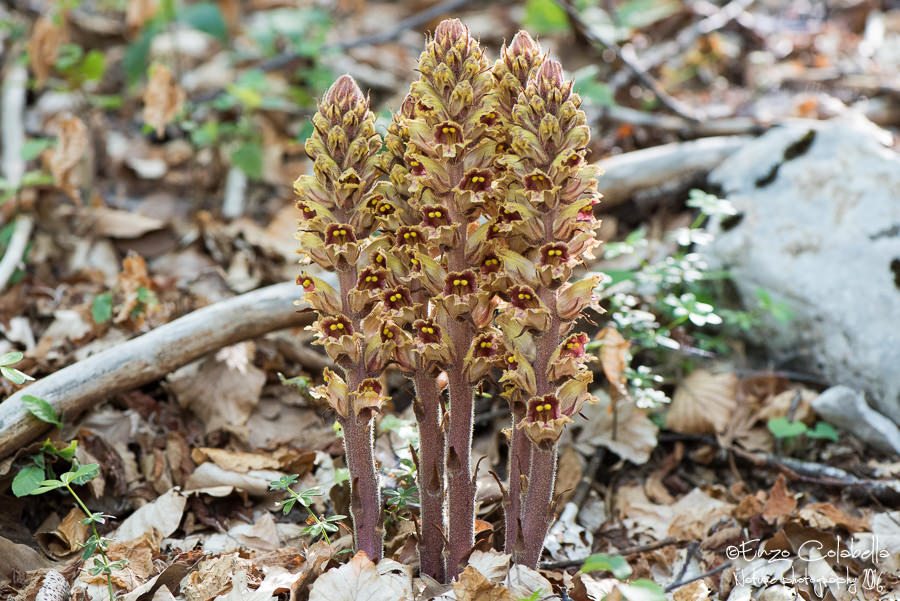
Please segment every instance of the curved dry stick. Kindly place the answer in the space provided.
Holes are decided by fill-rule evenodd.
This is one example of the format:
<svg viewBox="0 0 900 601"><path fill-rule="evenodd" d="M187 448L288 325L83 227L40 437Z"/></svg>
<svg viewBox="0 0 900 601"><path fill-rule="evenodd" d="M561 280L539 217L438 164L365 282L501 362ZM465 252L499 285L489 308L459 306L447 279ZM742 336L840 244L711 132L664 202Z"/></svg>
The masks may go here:
<svg viewBox="0 0 900 601"><path fill-rule="evenodd" d="M711 170L753 138L752 136L718 136L668 144L626 153L601 160L596 163L603 171L603 176L599 180L598 190L604 195L599 206L602 210L607 210L622 203L638 190L656 187L687 176Z"/></svg>
<svg viewBox="0 0 900 601"><path fill-rule="evenodd" d="M175 369L217 349L276 330L301 326L311 322L313 316L298 312L292 301L300 296L295 282L285 282L250 292L197 310L138 337L89 357L39 380L0 403L0 458L7 456L48 429L49 425L33 417L25 409L21 401L25 394L45 399L59 414L73 415L82 412L115 393L129 390L161 378Z"/></svg>

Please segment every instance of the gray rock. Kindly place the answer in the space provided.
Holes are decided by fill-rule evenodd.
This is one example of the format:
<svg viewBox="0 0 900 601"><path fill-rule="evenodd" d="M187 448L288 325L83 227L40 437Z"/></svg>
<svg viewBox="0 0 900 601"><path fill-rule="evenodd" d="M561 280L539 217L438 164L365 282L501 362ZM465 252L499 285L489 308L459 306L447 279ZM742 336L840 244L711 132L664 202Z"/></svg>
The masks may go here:
<svg viewBox="0 0 900 601"><path fill-rule="evenodd" d="M900 454L900 429L889 419L869 407L861 393L846 386L839 385L827 389L812 402L812 407L817 414L828 422L845 430L875 448Z"/></svg>
<svg viewBox="0 0 900 601"><path fill-rule="evenodd" d="M797 316L786 324L771 323L756 334L780 361L798 360L833 383L850 385L869 394L875 408L900 424L900 155L884 146L891 136L864 119L853 115L826 122L800 121L772 130L739 150L710 174L710 182L718 185L740 213L738 217L712 224L716 239L706 252L711 262L732 271L740 293L749 307L757 306L756 289L764 288L777 301L787 301Z"/></svg>

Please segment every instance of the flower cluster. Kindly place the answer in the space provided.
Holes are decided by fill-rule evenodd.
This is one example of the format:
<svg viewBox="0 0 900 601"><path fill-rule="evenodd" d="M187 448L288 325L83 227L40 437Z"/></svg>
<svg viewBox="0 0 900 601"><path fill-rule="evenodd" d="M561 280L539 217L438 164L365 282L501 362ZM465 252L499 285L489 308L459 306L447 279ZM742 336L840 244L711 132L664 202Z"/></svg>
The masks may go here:
<svg viewBox="0 0 900 601"><path fill-rule="evenodd" d="M596 168L586 161L589 132L579 100L560 68L525 32L519 32L494 64L458 19L441 22L419 60L419 75L391 122L381 146L366 99L347 75L338 80L321 102L307 150L314 163L314 174L298 180L301 252L318 265L337 274L338 289L305 273L297 281L320 316L315 326L320 344L344 371L344 377L329 371L317 393L336 411L344 428L357 546L374 558L380 557L381 533L369 518L380 514L380 498L371 458L371 419L387 398L379 376L388 365L406 374L416 385L415 413L420 431L418 471L421 500L420 556L422 571L441 581L455 577L474 543L475 478L471 459L474 390L497 370L512 413L509 496L506 506L506 547L519 561L536 566L550 519L557 442L564 427L591 397L586 334L573 332L573 324L594 301L595 277L571 282L573 272L595 249ZM438 382L446 382L446 401Z"/></svg>

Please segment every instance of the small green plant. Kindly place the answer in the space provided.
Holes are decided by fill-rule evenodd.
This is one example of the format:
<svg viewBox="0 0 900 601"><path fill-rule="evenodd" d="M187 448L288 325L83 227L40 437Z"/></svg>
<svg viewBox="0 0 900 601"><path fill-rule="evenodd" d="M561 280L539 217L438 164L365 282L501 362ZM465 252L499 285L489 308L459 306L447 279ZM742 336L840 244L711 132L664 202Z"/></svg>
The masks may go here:
<svg viewBox="0 0 900 601"><path fill-rule="evenodd" d="M114 291L109 291L95 296L92 302L91 311L92 317L95 323L100 324L107 323L113 318L114 308ZM151 290L144 286L138 286L136 293L136 303L129 313L129 317L133 319L137 319L160 304L155 293Z"/></svg>
<svg viewBox="0 0 900 601"><path fill-rule="evenodd" d="M632 574L632 569L626 560L620 555L610 555L603 553L590 555L585 561L581 568L582 572L586 573L600 571L609 571L617 580L623 580Z"/></svg>
<svg viewBox="0 0 900 601"><path fill-rule="evenodd" d="M637 579L629 583L623 582L632 574L632 569L625 559L619 555L610 555L601 553L589 556L585 561L581 569L583 573L598 571L608 571L619 581L616 585L623 597L629 601L664 601L667 597L662 587L654 581L645 578Z"/></svg>
<svg viewBox="0 0 900 601"><path fill-rule="evenodd" d="M16 497L35 496L58 490L69 494L85 516L80 522L91 527L91 536L82 544L82 559L86 562L93 558L92 565L87 569L91 575L106 577L110 600L115 599L112 577L113 572L125 568L127 560L110 561L108 551L111 540L100 535L97 526L105 524L107 519L116 517L102 512L92 512L77 493L72 486L83 486L99 474L99 466L95 464L80 465L74 457L78 442L74 440L60 449L48 439L41 448L39 453L31 457L31 464L22 468L13 479L11 490ZM46 400L26 394L22 400L27 411L42 421L61 427L62 421L51 405ZM58 459L70 464L68 469L57 477L53 465Z"/></svg>
<svg viewBox="0 0 900 601"><path fill-rule="evenodd" d="M12 367L11 366L21 361L24 357L23 353L16 351L8 352L0 356L0 375L19 387L27 381L35 380L32 377Z"/></svg>
<svg viewBox="0 0 900 601"><path fill-rule="evenodd" d="M405 516L413 506L418 506L419 500L417 485L406 486L398 486L395 490L389 489L383 490L386 501L387 511L386 522L394 520L408 520Z"/></svg>
<svg viewBox="0 0 900 601"><path fill-rule="evenodd" d="M277 481L270 482L269 489L273 491L284 491L290 496L287 500L277 502L284 514L288 514L298 502L308 512L307 527L301 531L314 539L322 537L328 545L332 544L327 533L337 533L339 529L336 523L348 516L338 514L321 518L314 512L311 506L314 498L322 495L322 491L317 488L308 489L298 493L290 487L297 482L299 477L296 473L289 476L283 476Z"/></svg>
<svg viewBox="0 0 900 601"><path fill-rule="evenodd" d="M809 428L806 424L801 421L790 421L785 417L776 417L768 420L767 427L776 439L789 441L795 439L800 436L804 436L811 439L824 439L831 440L835 442L839 440L837 432L831 424L821 421L816 423L813 428Z"/></svg>

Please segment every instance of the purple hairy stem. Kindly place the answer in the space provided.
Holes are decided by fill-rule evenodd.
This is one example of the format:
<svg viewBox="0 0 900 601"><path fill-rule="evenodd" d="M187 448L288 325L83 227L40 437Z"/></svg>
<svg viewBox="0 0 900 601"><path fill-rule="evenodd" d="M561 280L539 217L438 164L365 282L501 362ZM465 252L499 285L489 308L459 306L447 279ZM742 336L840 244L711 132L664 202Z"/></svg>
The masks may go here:
<svg viewBox="0 0 900 601"><path fill-rule="evenodd" d="M444 482L445 440L441 426L442 412L442 400L436 378L429 373L420 360L414 379L417 398L414 405L419 431L419 459L417 473L420 501L421 539L418 547L421 571L439 582L444 581L446 571L443 553L445 542Z"/></svg>
<svg viewBox="0 0 900 601"><path fill-rule="evenodd" d="M352 477L351 482L351 510L356 536L357 549L364 552L372 561L377 562L382 558L383 548L381 518L381 504L380 493L373 453L373 437L372 420L363 413L363 418L351 415L346 418L339 418L342 427L347 466ZM362 379L348 373L348 384L355 387Z"/></svg>
<svg viewBox="0 0 900 601"><path fill-rule="evenodd" d="M525 415L525 408L517 405L512 409L512 425L509 454L509 494L505 511L505 549L507 553L514 554L521 546L520 520L522 497L522 478L529 474L531 459L531 443L522 429L518 427Z"/></svg>
<svg viewBox="0 0 900 601"><path fill-rule="evenodd" d="M536 568L542 552L545 538L549 526L557 457L557 444L548 445L532 445L532 458L527 490L523 504L522 523L524 546L519 561L528 567Z"/></svg>
<svg viewBox="0 0 900 601"><path fill-rule="evenodd" d="M471 453L474 412L474 388L466 376L463 361L474 337L474 325L468 321L450 320L447 330L453 348L455 361L447 370L449 397L449 424L447 462L449 517L447 578L455 578L460 572L462 562L474 545L474 521L475 481L471 468ZM466 236L448 255L448 271L461 271L467 267L465 252ZM455 165L451 177L461 178L461 167ZM455 222L463 222L462 216L451 214Z"/></svg>

